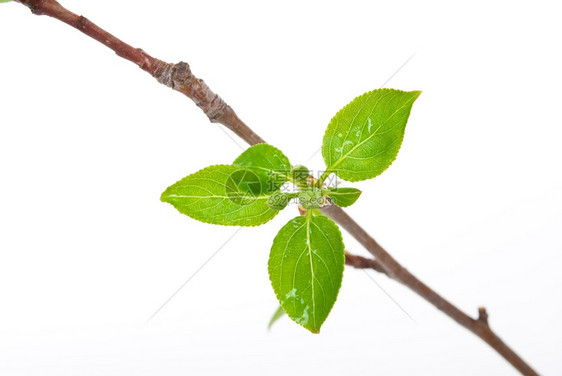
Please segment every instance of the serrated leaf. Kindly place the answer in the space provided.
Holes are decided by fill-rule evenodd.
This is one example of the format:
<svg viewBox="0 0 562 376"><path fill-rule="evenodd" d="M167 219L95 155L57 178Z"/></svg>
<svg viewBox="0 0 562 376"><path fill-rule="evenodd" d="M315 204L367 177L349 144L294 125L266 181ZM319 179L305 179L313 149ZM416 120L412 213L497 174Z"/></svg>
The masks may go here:
<svg viewBox="0 0 562 376"><path fill-rule="evenodd" d="M329 123L323 140L322 153L328 170L334 172L342 179L349 181L358 181L372 178L380 174L390 166L396 157L401 146L407 121L414 101L422 93L418 91L407 92L391 89L377 89L357 97L336 114Z"/></svg>
<svg viewBox="0 0 562 376"><path fill-rule="evenodd" d="M237 226L255 226L268 222L279 212L270 208L267 203L270 194L264 193L263 182L253 171L236 166L224 165L214 165L206 168L184 178L167 188L161 197L161 201L170 203L180 212L200 221L213 224Z"/></svg>
<svg viewBox="0 0 562 376"><path fill-rule="evenodd" d="M284 316L285 312L282 307L283 306L279 306L272 316L268 325L268 329L272 329L271 328L275 322L279 320L280 318Z"/></svg>
<svg viewBox="0 0 562 376"><path fill-rule="evenodd" d="M307 215L295 218L288 222L279 232L275 238L271 249L268 266L269 274L272 285L278 299L284 310L290 318L312 332L317 333L334 305L342 282L345 258L344 253L344 246L340 230L334 222L325 216L314 216L309 213Z"/></svg>
<svg viewBox="0 0 562 376"><path fill-rule="evenodd" d="M322 192L327 195L331 199L333 203L340 207L347 207L353 204L358 199L362 192L358 189L345 187L339 188L341 187L329 187Z"/></svg>
<svg viewBox="0 0 562 376"><path fill-rule="evenodd" d="M274 192L287 181L291 180L290 176L291 166L288 158L278 149L268 144L263 143L252 146L245 150L233 163L233 165L250 169L259 176L262 181L267 192Z"/></svg>

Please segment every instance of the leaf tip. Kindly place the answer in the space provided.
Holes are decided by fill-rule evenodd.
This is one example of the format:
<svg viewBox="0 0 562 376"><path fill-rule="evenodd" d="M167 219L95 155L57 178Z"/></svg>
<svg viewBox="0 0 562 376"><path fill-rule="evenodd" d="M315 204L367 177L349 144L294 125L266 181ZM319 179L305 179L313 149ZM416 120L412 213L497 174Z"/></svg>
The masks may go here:
<svg viewBox="0 0 562 376"><path fill-rule="evenodd" d="M412 91L409 93L413 94L415 99L417 99L422 93L422 91L420 90L414 90L416 91Z"/></svg>
<svg viewBox="0 0 562 376"><path fill-rule="evenodd" d="M161 195L160 197L160 201L162 202L169 203L169 193L167 188Z"/></svg>
<svg viewBox="0 0 562 376"><path fill-rule="evenodd" d="M307 329L313 334L319 334L320 332L320 327L318 328L310 328L304 327Z"/></svg>
<svg viewBox="0 0 562 376"><path fill-rule="evenodd" d="M280 305L271 318L267 328L269 332L271 329L275 322L277 322L285 313L285 312L282 307Z"/></svg>

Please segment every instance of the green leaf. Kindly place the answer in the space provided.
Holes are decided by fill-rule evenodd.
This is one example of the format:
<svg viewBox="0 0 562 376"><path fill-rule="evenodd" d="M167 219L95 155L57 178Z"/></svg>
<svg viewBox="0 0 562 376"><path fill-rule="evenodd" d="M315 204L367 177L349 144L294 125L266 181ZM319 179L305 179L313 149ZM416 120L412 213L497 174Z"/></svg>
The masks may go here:
<svg viewBox="0 0 562 376"><path fill-rule="evenodd" d="M322 152L328 171L334 172L342 179L349 181L358 181L372 178L380 174L390 166L398 154L404 135L406 125L413 103L421 93L420 91L407 92L391 89L377 89L357 97L337 113L330 122L325 133L323 141Z"/></svg>
<svg viewBox="0 0 562 376"><path fill-rule="evenodd" d="M0 3L3 3L13 1L11 0L0 0Z"/></svg>
<svg viewBox="0 0 562 376"><path fill-rule="evenodd" d="M255 226L268 222L279 212L270 208L267 203L270 195L266 191L261 180L253 171L236 166L222 165L214 165L206 168L184 178L167 188L161 197L162 201L172 204L178 211L194 219L204 222L213 224L237 226Z"/></svg>
<svg viewBox="0 0 562 376"><path fill-rule="evenodd" d="M271 282L276 295L284 310L290 318L312 332L317 333L334 305L342 282L345 258L344 253L344 246L340 230L333 221L323 216L313 216L310 211L306 216L297 217L288 222L279 232L275 238L270 253L268 269Z"/></svg>
<svg viewBox="0 0 562 376"><path fill-rule="evenodd" d="M271 328L275 322L279 320L285 313L285 312L282 307L283 306L279 306L271 318L269 323L268 325L268 329L272 329Z"/></svg>
<svg viewBox="0 0 562 376"><path fill-rule="evenodd" d="M233 165L251 169L255 174L259 176L263 183L266 192L274 192L286 182L291 180L290 174L291 168L288 158L278 149L268 144L263 143L252 146L243 152L233 163Z"/></svg>
<svg viewBox="0 0 562 376"><path fill-rule="evenodd" d="M327 195L332 201L335 204L340 207L346 207L352 205L358 199L362 192L359 190L354 188L350 188L342 187L344 188L334 187L328 187L328 189L322 192Z"/></svg>

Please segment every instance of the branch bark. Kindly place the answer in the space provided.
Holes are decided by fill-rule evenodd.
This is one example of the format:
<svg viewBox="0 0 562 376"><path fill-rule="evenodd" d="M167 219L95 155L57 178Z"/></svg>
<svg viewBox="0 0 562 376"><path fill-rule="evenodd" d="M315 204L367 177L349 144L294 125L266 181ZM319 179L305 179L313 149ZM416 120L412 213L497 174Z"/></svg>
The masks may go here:
<svg viewBox="0 0 562 376"><path fill-rule="evenodd" d="M533 369L493 332L488 323L488 315L484 307L480 307L478 319L473 319L467 315L418 279L400 264L387 252L361 227L346 213L341 208L332 205L323 209L323 212L339 224L358 241L371 253L386 272L388 276L402 283L408 287L459 324L474 333L494 349L524 375L538 375Z"/></svg>
<svg viewBox="0 0 562 376"><path fill-rule="evenodd" d="M225 101L211 90L202 79L197 78L192 72L188 64L184 62L173 64L167 63L151 56L139 48L135 48L119 39L87 19L68 10L54 0L14 0L26 6L36 15L46 15L59 20L73 27L111 49L119 56L134 63L155 78L161 83L185 95L194 101L208 117L211 122L222 124L231 130L250 145L266 142L245 124Z"/></svg>
<svg viewBox="0 0 562 376"><path fill-rule="evenodd" d="M212 121L222 124L231 130L250 145L266 142L243 122L230 107L201 80L193 75L188 64L184 62L170 64L155 58L140 49L132 47L96 25L84 17L71 12L63 7L56 0L14 0L26 6L36 15L46 15L66 23L110 48L119 56L134 63L154 77L160 82L182 93L194 101ZM488 323L488 314L484 308L480 306L478 319L471 318L422 282L402 266L344 211L335 205L324 209L324 213L332 218L363 245L376 259L372 260L346 254L346 264L362 268L368 267L381 272L402 283L461 325L482 339L524 375L538 375L535 371L493 332Z"/></svg>

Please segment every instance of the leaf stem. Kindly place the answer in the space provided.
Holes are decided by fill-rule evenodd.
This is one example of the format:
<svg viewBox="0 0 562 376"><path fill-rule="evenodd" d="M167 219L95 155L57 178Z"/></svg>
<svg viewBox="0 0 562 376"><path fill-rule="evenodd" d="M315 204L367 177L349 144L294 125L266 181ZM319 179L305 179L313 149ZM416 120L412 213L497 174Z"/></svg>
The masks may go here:
<svg viewBox="0 0 562 376"><path fill-rule="evenodd" d="M326 169L321 175L317 181L317 187L321 189L322 189L323 185L325 181L329 176L332 172L330 169Z"/></svg>

